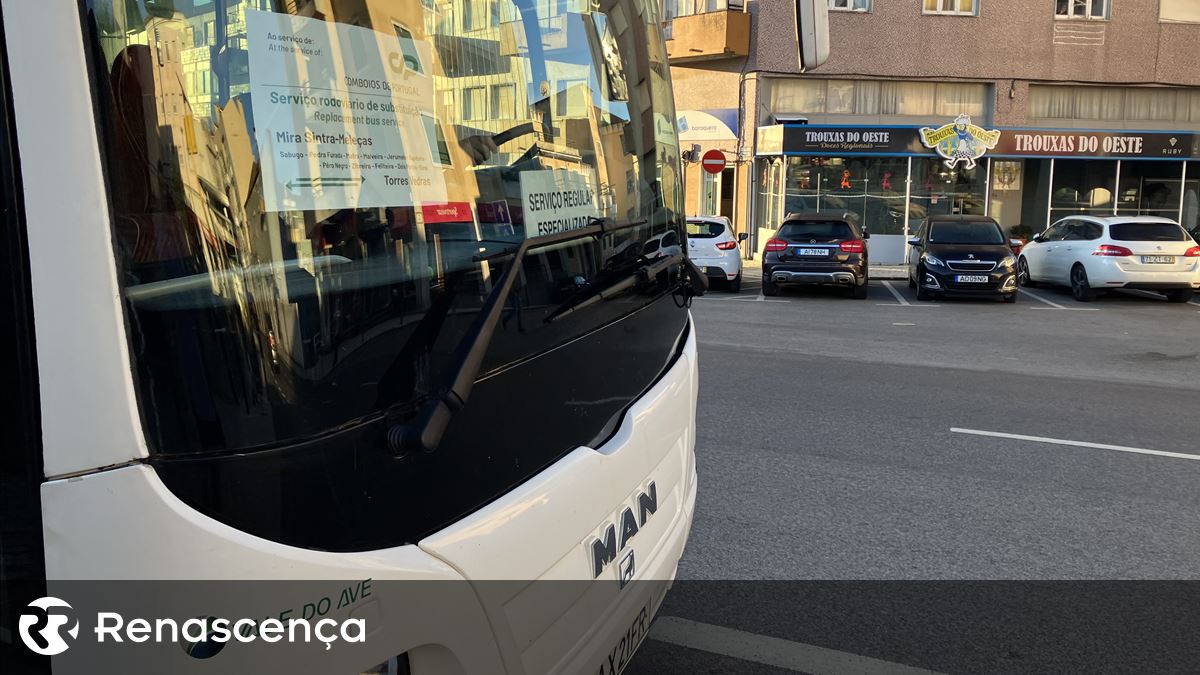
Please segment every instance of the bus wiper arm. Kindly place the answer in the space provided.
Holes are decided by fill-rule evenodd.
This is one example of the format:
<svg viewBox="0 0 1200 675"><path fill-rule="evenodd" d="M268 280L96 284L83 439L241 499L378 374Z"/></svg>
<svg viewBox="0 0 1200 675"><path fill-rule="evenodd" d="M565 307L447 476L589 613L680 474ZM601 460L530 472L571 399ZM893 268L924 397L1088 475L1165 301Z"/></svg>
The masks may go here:
<svg viewBox="0 0 1200 675"><path fill-rule="evenodd" d="M545 323L553 323L590 306L618 295L640 284L648 283L666 270L685 261L685 255L675 254L656 260L644 260L632 272L618 280L593 292L580 300L566 302L555 309L544 319Z"/></svg>
<svg viewBox="0 0 1200 675"><path fill-rule="evenodd" d="M512 256L507 268L494 285L475 319L455 351L446 388L418 412L412 423L394 425L386 431L389 448L398 456L404 456L415 450L430 452L437 449L453 416L466 404L516 280L521 271L523 259L529 250L592 237L598 238L608 234L644 225L645 220L616 225L604 220L594 219L589 225L578 229L523 240L516 249L477 258L484 261Z"/></svg>

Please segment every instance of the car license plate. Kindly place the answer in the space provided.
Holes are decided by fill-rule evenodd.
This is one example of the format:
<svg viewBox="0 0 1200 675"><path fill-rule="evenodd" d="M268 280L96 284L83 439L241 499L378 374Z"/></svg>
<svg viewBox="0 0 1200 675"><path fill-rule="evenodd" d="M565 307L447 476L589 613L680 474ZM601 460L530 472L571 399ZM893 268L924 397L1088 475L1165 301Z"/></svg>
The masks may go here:
<svg viewBox="0 0 1200 675"><path fill-rule="evenodd" d="M1142 260L1143 264L1175 264L1175 256L1163 255L1154 255L1152 256L1142 256Z"/></svg>
<svg viewBox="0 0 1200 675"><path fill-rule="evenodd" d="M654 598L652 594L650 599L643 605L608 653L598 670L601 675L618 675L629 665L635 652L648 634L654 613Z"/></svg>
<svg viewBox="0 0 1200 675"><path fill-rule="evenodd" d="M961 283L985 283L989 282L989 277L986 275L957 275L955 278L956 282Z"/></svg>
<svg viewBox="0 0 1200 675"><path fill-rule="evenodd" d="M829 250L822 248L799 248L794 251L796 251L796 255L805 256L826 256Z"/></svg>

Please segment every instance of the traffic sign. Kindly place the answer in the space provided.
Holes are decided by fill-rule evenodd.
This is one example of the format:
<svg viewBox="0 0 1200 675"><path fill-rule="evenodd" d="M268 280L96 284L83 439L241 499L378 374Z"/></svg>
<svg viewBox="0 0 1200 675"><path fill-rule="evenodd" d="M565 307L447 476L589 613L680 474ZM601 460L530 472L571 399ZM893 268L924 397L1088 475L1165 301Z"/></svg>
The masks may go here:
<svg viewBox="0 0 1200 675"><path fill-rule="evenodd" d="M712 174L719 174L725 169L727 164L725 155L721 150L713 149L708 151L702 156L701 163L703 170Z"/></svg>

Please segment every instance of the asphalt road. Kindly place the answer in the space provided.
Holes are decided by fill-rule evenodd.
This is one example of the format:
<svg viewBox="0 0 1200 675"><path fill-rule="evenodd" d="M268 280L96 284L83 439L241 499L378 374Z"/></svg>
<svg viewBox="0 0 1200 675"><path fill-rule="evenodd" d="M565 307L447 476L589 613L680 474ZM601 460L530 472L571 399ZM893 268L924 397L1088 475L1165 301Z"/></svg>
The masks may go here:
<svg viewBox="0 0 1200 675"><path fill-rule="evenodd" d="M1013 304L972 300L923 303L901 282L873 282L868 300L852 300L836 289L812 289L764 299L749 282L740 296L717 292L694 302L702 372L696 450L701 486L691 538L679 569L680 582L659 613L660 620L628 672L893 672L902 665L940 672L1185 671L1200 661L1195 639L1179 637L1175 620L1199 604L1170 604L1198 594L1191 586L986 583L977 580L1200 579L1200 296L1190 304L1170 304L1150 294L1115 293L1088 304L1076 303L1065 290L1033 289ZM881 584L830 584L829 580L886 580ZM976 580L971 583L920 584L921 580Z"/></svg>

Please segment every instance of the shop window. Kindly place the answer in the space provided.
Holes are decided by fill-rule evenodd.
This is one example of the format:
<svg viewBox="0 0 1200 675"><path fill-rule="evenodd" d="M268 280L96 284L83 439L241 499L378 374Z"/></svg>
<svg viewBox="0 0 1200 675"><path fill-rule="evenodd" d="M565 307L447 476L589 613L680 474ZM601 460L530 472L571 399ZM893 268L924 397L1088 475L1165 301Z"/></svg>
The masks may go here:
<svg viewBox="0 0 1200 675"><path fill-rule="evenodd" d="M909 163L906 158L853 158L791 157L787 163L785 213L835 211L856 213L865 229L873 234L905 234L905 183Z"/></svg>
<svg viewBox="0 0 1200 675"><path fill-rule="evenodd" d="M926 82L883 82L881 88L881 97L880 108L882 114L903 115L933 115L936 105L936 84Z"/></svg>
<svg viewBox="0 0 1200 675"><path fill-rule="evenodd" d="M984 111L984 100L987 89L985 85L966 83L938 83L935 101L936 114L940 116L955 117L960 114L967 114L977 118L983 117Z"/></svg>
<svg viewBox="0 0 1200 675"><path fill-rule="evenodd" d="M978 15L978 0L924 0L924 13L931 14L959 15L970 16Z"/></svg>
<svg viewBox="0 0 1200 675"><path fill-rule="evenodd" d="M1159 216L1175 219L1179 218L1184 175L1182 162L1137 161L1124 161L1121 166L1120 185L1118 192L1117 213L1123 215L1142 215Z"/></svg>
<svg viewBox="0 0 1200 675"><path fill-rule="evenodd" d="M1149 120L1187 122L1200 122L1200 91L1193 88L1149 87L1102 87L1031 85L1030 90L1030 116L1037 119L1114 120Z"/></svg>
<svg viewBox="0 0 1200 675"><path fill-rule="evenodd" d="M1056 0L1055 18L1066 19L1081 19L1104 20L1109 18L1110 0Z"/></svg>
<svg viewBox="0 0 1200 675"><path fill-rule="evenodd" d="M779 113L882 115L918 117L970 115L978 120L985 120L990 98L988 85L973 83L943 83L911 81L880 81L798 78L777 80L771 87L771 108Z"/></svg>
<svg viewBox="0 0 1200 675"><path fill-rule="evenodd" d="M1116 184L1117 163L1112 161L1078 160L1055 160L1053 182L1051 194L1051 213L1055 218L1071 214L1109 215L1113 212L1113 191Z"/></svg>
<svg viewBox="0 0 1200 675"><path fill-rule="evenodd" d="M1186 162L1186 178L1183 184L1182 212L1180 222L1200 243L1200 161Z"/></svg>
<svg viewBox="0 0 1200 675"><path fill-rule="evenodd" d="M1178 118L1178 93L1186 94L1190 92L1180 92L1176 90L1153 88L1155 89L1132 90L1127 94L1126 113L1129 120L1163 120L1172 121Z"/></svg>
<svg viewBox="0 0 1200 675"><path fill-rule="evenodd" d="M869 11L871 6L870 0L830 0L830 9L842 11Z"/></svg>
<svg viewBox="0 0 1200 675"><path fill-rule="evenodd" d="M938 157L921 157L912 159L910 219L917 222L931 215L983 215L985 211L986 168L982 163L972 170L962 166L950 168Z"/></svg>

